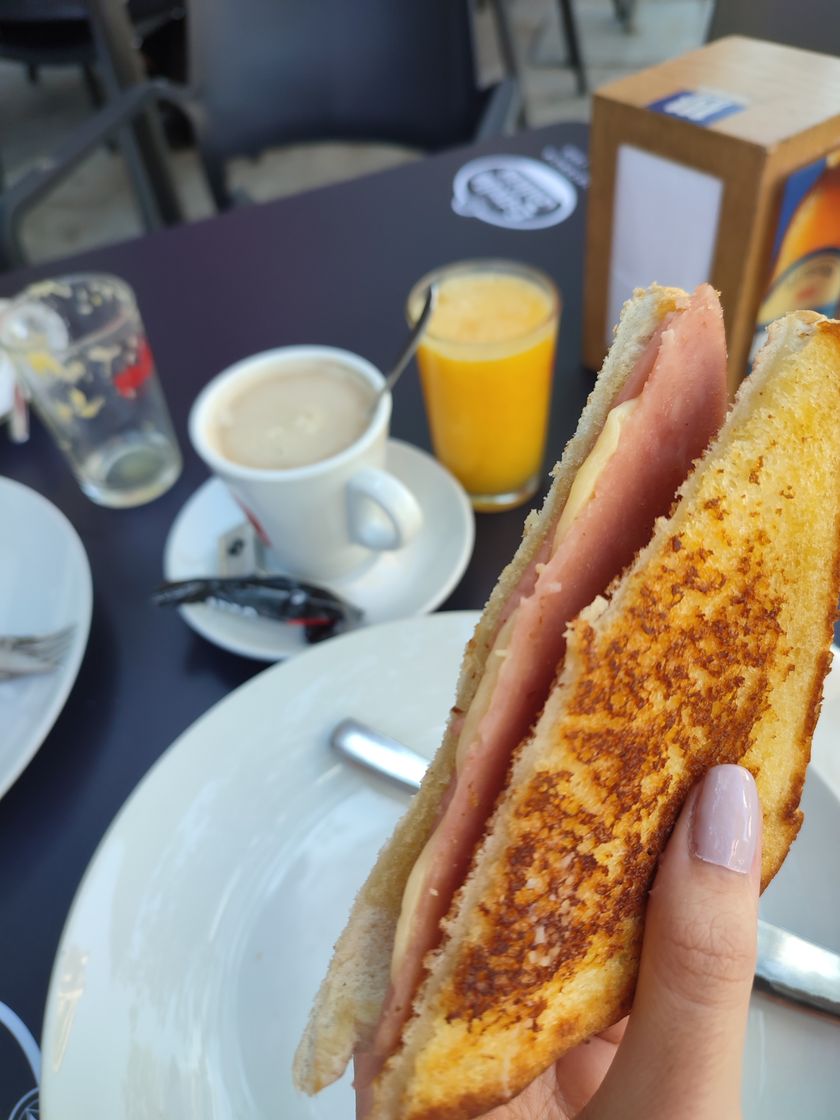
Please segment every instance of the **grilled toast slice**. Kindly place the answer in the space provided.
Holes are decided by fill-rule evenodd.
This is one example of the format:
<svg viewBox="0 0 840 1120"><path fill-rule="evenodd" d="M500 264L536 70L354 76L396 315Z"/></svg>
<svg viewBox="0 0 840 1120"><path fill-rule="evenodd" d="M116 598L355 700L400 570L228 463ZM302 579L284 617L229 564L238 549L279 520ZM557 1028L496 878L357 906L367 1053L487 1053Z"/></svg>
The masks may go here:
<svg viewBox="0 0 840 1120"><path fill-rule="evenodd" d="M376 1026L390 981L389 964L407 877L437 823L440 803L453 775L458 734L456 720L452 718L420 790L389 840L355 901L348 923L338 942L295 1059L295 1081L304 1092L315 1093L342 1075L355 1047L367 1045ZM653 285L627 302L615 333L615 339L576 429L553 473L554 481L540 513L531 513L525 523L521 544L493 591L464 655L452 712L465 711L473 700L507 601L556 524L580 466L592 450L611 407L661 320L689 298L683 290Z"/></svg>
<svg viewBox="0 0 840 1120"><path fill-rule="evenodd" d="M724 762L745 764L756 777L764 818L762 881L765 887L779 867L801 824L799 801L819 707L840 583L840 323L799 312L777 323L717 440L683 486L670 516L659 521L652 540L618 581L570 625L565 664L534 731L515 756L511 777L445 925L445 942L433 955L400 1048L375 1082L372 1120L451 1120L474 1117L516 1094L563 1052L618 1019L630 1009L637 970L646 896L660 853L689 788L709 766Z"/></svg>

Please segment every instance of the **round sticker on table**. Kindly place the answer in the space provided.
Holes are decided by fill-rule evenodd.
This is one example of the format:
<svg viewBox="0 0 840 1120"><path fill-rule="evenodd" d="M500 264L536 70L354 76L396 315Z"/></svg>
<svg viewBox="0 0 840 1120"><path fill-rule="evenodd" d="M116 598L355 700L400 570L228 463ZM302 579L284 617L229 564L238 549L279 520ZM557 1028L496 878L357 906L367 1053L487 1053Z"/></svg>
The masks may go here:
<svg viewBox="0 0 840 1120"><path fill-rule="evenodd" d="M498 227L521 230L543 229L562 222L573 213L577 202L577 190L563 174L536 159L509 155L498 155L475 159L466 164L456 173L453 183L452 208L460 215L478 219Z"/></svg>

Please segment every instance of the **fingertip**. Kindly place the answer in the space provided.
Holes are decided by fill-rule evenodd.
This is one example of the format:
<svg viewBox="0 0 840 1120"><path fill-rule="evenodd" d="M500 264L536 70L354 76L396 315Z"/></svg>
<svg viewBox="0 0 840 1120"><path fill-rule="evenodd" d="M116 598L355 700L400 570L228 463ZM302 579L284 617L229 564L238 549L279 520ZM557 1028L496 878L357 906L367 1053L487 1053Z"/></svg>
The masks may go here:
<svg viewBox="0 0 840 1120"><path fill-rule="evenodd" d="M726 764L711 768L700 783L692 807L689 834L689 851L694 858L740 875L749 875L755 864L761 833L761 815L757 790L752 774L743 766Z"/></svg>

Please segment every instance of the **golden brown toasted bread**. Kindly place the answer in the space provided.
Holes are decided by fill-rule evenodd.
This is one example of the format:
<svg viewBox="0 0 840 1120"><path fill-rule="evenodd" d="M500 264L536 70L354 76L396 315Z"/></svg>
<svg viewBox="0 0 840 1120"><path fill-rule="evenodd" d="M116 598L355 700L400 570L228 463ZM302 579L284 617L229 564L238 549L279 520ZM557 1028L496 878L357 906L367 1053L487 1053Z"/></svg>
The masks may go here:
<svg viewBox="0 0 840 1120"><path fill-rule="evenodd" d="M777 323L719 436L680 491L678 502L624 576L570 625L565 665L531 736L522 746L469 875L446 920L444 944L433 954L400 1047L375 1083L373 1120L449 1120L474 1117L516 1094L564 1051L619 1019L631 1007L646 897L659 853L690 787L711 764L740 762L755 774L764 815L762 885L774 876L801 824L799 801L824 679L840 580L840 324L800 312Z"/></svg>
<svg viewBox="0 0 840 1120"><path fill-rule="evenodd" d="M356 899L347 926L339 940L295 1059L295 1081L307 1093L317 1092L342 1074L355 1047L366 1044L376 1025L388 986L391 950L407 877L437 822L440 802L453 774L457 734L451 719L441 746L416 797L390 839ZM662 318L689 297L683 290L652 285L648 290L639 290L624 308L614 342L573 436L554 470L554 480L541 511L527 517L520 546L495 586L463 658L453 710L466 710L475 694L507 600L556 524L578 469L594 446L610 408Z"/></svg>

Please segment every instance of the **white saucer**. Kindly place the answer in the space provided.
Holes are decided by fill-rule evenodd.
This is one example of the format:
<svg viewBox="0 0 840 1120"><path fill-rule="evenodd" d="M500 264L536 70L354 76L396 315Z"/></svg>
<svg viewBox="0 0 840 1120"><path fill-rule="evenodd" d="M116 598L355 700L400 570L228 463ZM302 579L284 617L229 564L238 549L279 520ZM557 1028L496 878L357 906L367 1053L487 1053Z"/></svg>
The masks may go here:
<svg viewBox="0 0 840 1120"><path fill-rule="evenodd" d="M471 557L474 540L474 516L468 498L458 482L432 456L402 441L388 440L386 466L416 497L424 514L423 528L411 543L398 552L384 553L361 574L330 583L331 589L364 611L362 626L430 612L440 605L456 586ZM210 478L185 504L172 526L164 549L164 573L167 581L219 575L217 545L218 537L242 523L242 513L221 481ZM224 649L259 660L276 662L308 648L300 628L263 618L248 617L205 605L192 605L181 608L182 616L197 633Z"/></svg>
<svg viewBox="0 0 840 1120"><path fill-rule="evenodd" d="M47 997L42 1044L42 1114L52 1119L180 1117L202 1120L350 1120L354 1106L349 1074L312 1100L299 1095L292 1086L291 1061L311 1004L358 888L409 799L407 793L336 756L328 746L329 730L346 715L365 720L429 757L438 745L452 699L462 652L479 616L474 612L443 612L361 630L314 647L300 657L267 669L219 703L186 731L144 778L107 831L82 881L63 932ZM751 998L743 1093L745 1120L817 1120L838 1115L840 1022L757 992ZM764 918L840 951L840 886L835 867L840 838L840 788L829 788L824 767L840 734L840 662L829 677L804 796L805 825L761 904Z"/></svg>
<svg viewBox="0 0 840 1120"><path fill-rule="evenodd" d="M38 750L61 711L76 679L87 642L92 609L92 587L90 570L82 542L66 517L42 495L10 479L0 477L0 523L5 529L0 535L0 635L48 633L73 624L73 639L59 666L52 672L5 681L0 684L0 711L3 717L0 732L0 796L6 792Z"/></svg>

